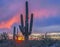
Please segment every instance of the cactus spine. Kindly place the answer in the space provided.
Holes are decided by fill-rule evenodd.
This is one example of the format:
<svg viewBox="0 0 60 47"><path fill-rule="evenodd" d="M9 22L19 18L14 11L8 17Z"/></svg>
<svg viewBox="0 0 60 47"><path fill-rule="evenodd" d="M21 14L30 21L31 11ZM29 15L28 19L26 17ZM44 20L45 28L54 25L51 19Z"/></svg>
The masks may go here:
<svg viewBox="0 0 60 47"><path fill-rule="evenodd" d="M31 34L33 22L33 14L31 14L30 20L30 24L29 24L28 11L28 1L26 1L26 14L25 21L25 25L24 27L23 15L21 13L21 25L19 25L19 27L21 31L25 38L25 40L28 40L30 34Z"/></svg>

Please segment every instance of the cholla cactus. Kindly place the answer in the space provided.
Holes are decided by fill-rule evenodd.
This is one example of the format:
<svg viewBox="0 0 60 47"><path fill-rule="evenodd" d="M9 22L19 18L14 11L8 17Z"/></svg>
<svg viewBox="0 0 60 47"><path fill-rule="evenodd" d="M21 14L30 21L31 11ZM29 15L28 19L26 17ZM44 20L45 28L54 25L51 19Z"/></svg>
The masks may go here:
<svg viewBox="0 0 60 47"><path fill-rule="evenodd" d="M26 1L26 17L25 17L25 26L24 26L23 15L21 14L21 25L19 25L19 27L23 35L24 35L25 38L25 40L28 40L29 36L31 34L31 31L32 31L32 25L33 25L33 14L31 14L30 22L29 22L29 18L28 18L28 1ZM29 24L30 23L30 24Z"/></svg>

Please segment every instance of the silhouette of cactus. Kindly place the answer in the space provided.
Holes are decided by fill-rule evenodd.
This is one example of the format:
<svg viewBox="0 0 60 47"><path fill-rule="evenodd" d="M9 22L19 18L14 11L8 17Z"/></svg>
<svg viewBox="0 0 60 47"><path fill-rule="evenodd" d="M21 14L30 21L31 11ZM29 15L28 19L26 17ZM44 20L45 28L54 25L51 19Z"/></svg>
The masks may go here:
<svg viewBox="0 0 60 47"><path fill-rule="evenodd" d="M16 35L18 41L18 28L17 30L17 34Z"/></svg>
<svg viewBox="0 0 60 47"><path fill-rule="evenodd" d="M13 34L13 40L15 40L15 37L16 33L15 35L16 31L16 27L14 25Z"/></svg>
<svg viewBox="0 0 60 47"><path fill-rule="evenodd" d="M32 13L30 18L30 22L29 22L29 18L28 18L28 1L26 1L26 17L25 17L25 26L24 26L23 15L21 14L21 25L19 25L19 27L23 35L24 35L25 38L25 40L28 40L29 36L31 34L31 31L32 31L32 25L33 25L33 14ZM30 23L30 24L29 24Z"/></svg>

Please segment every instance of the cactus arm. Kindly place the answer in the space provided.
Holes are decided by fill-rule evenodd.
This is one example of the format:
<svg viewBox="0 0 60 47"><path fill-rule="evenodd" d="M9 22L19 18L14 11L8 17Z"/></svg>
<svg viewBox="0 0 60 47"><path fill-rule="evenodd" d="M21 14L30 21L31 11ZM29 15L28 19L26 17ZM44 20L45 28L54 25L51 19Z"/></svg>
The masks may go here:
<svg viewBox="0 0 60 47"><path fill-rule="evenodd" d="M23 15L21 13L21 23L22 29L24 25L23 20Z"/></svg>
<svg viewBox="0 0 60 47"><path fill-rule="evenodd" d="M30 24L29 35L31 34L33 23L33 14L31 14Z"/></svg>
<svg viewBox="0 0 60 47"><path fill-rule="evenodd" d="M24 26L23 15L21 13L21 26L19 26L20 29L23 34L24 34L24 28L23 30Z"/></svg>
<svg viewBox="0 0 60 47"><path fill-rule="evenodd" d="M23 28L19 25L20 30L24 36L25 32L24 28Z"/></svg>
<svg viewBox="0 0 60 47"><path fill-rule="evenodd" d="M22 26L19 26L20 29L22 33L24 32Z"/></svg>
<svg viewBox="0 0 60 47"><path fill-rule="evenodd" d="M32 31L33 21L33 14L31 14L31 18L30 25L30 31Z"/></svg>

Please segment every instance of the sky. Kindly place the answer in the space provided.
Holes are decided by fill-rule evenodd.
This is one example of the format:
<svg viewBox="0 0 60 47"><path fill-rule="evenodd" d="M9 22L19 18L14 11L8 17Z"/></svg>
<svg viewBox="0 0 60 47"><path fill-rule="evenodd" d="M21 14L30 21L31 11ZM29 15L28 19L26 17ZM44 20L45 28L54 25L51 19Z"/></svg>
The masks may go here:
<svg viewBox="0 0 60 47"><path fill-rule="evenodd" d="M29 4L28 3L29 7L29 16L30 16L32 12L34 15L33 28L33 30L31 31L36 32L54 32L52 31L57 32L59 32L60 30L60 0L27 0ZM25 18L25 4L26 0L0 0L0 32L12 32L14 25L15 27L16 25L17 29L20 24L20 16L22 13Z"/></svg>

